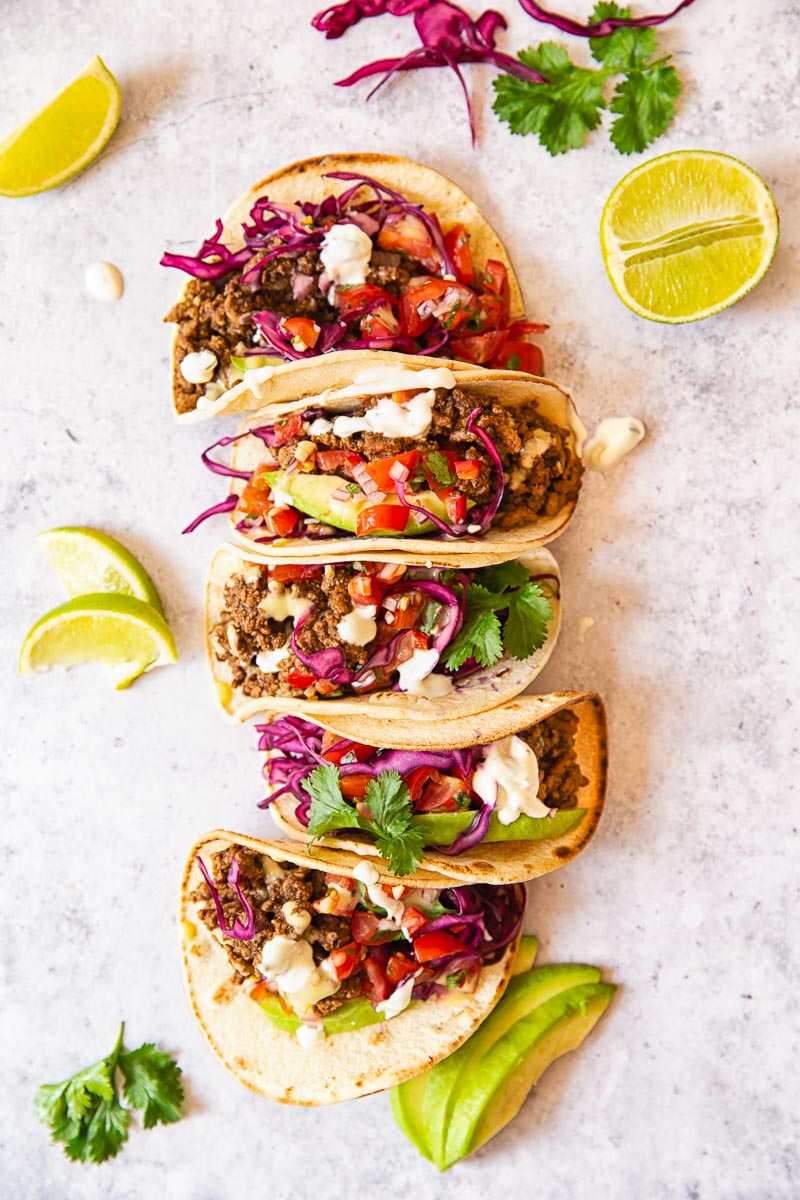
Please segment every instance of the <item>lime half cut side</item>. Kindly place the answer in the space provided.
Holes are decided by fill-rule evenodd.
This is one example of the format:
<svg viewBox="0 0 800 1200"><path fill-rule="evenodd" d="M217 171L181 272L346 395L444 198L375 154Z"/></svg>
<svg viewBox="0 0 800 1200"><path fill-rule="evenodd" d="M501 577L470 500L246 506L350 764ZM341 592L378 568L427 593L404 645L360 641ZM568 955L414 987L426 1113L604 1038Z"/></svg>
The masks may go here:
<svg viewBox="0 0 800 1200"><path fill-rule="evenodd" d="M628 308L646 319L675 324L698 320L714 314L735 303L762 279L773 259L779 236L778 212L769 189L757 173L736 158L710 151L679 151L648 160L626 175L610 194L601 219L601 246L606 269L614 289Z"/></svg>
<svg viewBox="0 0 800 1200"><path fill-rule="evenodd" d="M0 142L0 194L15 197L39 193L57 186L76 175L94 160L109 140L119 120L121 101L119 85L97 55L79 75L41 109L21 124Z"/></svg>
<svg viewBox="0 0 800 1200"><path fill-rule="evenodd" d="M150 605L135 597L121 594L89 594L72 599L43 616L26 635L20 655L19 668L21 674L44 671L54 667L67 668L87 662L101 662L107 666L116 689L126 688L143 673L156 667L177 661L177 654L172 634L162 616Z"/></svg>
<svg viewBox="0 0 800 1200"><path fill-rule="evenodd" d="M90 593L118 593L131 595L150 604L163 615L163 608L153 581L139 562L126 548L109 535L87 527L62 527L40 533L36 538L69 597L75 597Z"/></svg>

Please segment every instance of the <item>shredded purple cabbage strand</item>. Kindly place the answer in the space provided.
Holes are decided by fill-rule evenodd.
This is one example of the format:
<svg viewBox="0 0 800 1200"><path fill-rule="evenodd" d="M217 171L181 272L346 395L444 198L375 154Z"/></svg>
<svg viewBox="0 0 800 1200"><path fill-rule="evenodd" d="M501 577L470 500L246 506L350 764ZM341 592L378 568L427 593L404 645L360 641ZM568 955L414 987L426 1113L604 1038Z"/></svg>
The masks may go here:
<svg viewBox="0 0 800 1200"><path fill-rule="evenodd" d="M694 0L683 0L672 10L663 14L626 18L608 18L592 23L584 23L562 16L544 8L533 0L519 0L522 7L529 15L538 21L554 26L563 32L576 36L591 38L605 37L613 33L616 29L625 27L638 28L657 26L665 22L687 7L694 3Z"/></svg>
<svg viewBox="0 0 800 1200"><path fill-rule="evenodd" d="M196 855L196 861L207 885L216 910L220 931L224 936L241 940L248 940L252 939L256 931L255 911L246 898L238 883L239 875L239 867L237 858L234 853L227 876L227 884L234 889L247 918L246 923L242 923L237 916L229 930L226 926L223 907L216 887L201 857Z"/></svg>

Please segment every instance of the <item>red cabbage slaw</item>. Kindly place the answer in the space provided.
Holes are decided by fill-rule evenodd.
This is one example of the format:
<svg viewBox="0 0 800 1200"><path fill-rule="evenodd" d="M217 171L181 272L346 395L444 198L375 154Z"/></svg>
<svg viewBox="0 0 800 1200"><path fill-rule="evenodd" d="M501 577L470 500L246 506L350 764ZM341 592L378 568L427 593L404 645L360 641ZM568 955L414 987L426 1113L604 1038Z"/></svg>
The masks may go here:
<svg viewBox="0 0 800 1200"><path fill-rule="evenodd" d="M476 435L483 445L495 469L496 481L494 493L488 503L469 510L468 519L462 522L447 523L427 508L410 501L406 489L408 472L399 469L394 484L398 500L409 512L415 514L420 525L429 522L438 530L428 536L452 540L485 533L490 527L503 499L505 487L502 461L495 443L479 423L480 409L476 408L471 414L466 425L467 431ZM208 447L201 455L201 460L208 470L215 474L236 477L245 480L252 477L253 472L239 471L208 458L212 450L220 446L228 446L247 436L253 436L261 440L268 449L274 448L276 434L274 425L250 428L239 435L220 439ZM256 517L244 516L236 525L237 532L245 533L259 544L267 544L278 539L305 537L330 539L343 536L354 536L337 529L332 533L313 531L299 524L290 533L253 535L266 527L264 515ZM231 493L226 499L199 514L181 533L191 533L209 517L235 509L241 499L237 493ZM309 422L324 414L322 409L304 410L302 417L304 422Z"/></svg>
<svg viewBox="0 0 800 1200"><path fill-rule="evenodd" d="M290 795L296 800L295 817L306 828L309 822L310 799L302 784L319 765L331 765L332 759L322 756L324 730L313 722L297 716L287 715L255 728L259 734L258 749L267 755L262 773L271 790L269 796L259 802L259 808L266 808L281 796ZM361 761L344 761L335 764L340 775L369 775L376 778L383 771L393 770L404 776L420 767L430 767L447 774L457 774L466 779L474 770L483 756L483 746L474 746L466 748L430 751L387 749L376 748L371 756ZM452 856L460 854L479 844L486 836L494 803L482 802L471 824L448 846L431 845L430 849ZM328 749L347 759L356 743L340 738Z"/></svg>
<svg viewBox="0 0 800 1200"><path fill-rule="evenodd" d="M384 969L392 953L412 949L417 937L455 926L459 927L458 937L464 949L426 961L417 972L411 998L421 1000L449 992L445 979L462 971L479 969L497 962L520 932L525 911L526 893L523 884L497 885L480 884L440 889L437 899L447 911L412 933L404 932L405 939L370 946L369 953ZM196 859L214 904L223 937L244 941L252 940L257 931L254 911L238 886L238 864L234 853L228 879L248 917L247 925L236 919L229 931L225 925L223 908L217 887L199 855Z"/></svg>

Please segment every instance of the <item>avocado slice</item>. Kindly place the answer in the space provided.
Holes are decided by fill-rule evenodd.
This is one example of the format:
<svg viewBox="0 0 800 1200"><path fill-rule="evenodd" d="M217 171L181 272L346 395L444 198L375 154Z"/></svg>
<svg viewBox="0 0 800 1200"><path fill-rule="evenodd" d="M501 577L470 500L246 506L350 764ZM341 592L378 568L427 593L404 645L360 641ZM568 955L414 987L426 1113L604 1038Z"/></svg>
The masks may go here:
<svg viewBox="0 0 800 1200"><path fill-rule="evenodd" d="M578 826L586 814L586 809L575 808L558 811L552 817L532 818L523 814L508 826L498 821L496 813L492 813L487 834L483 840L487 842L526 840L538 841L562 836L570 832ZM411 818L411 824L423 834L425 845L450 845L471 825L476 813L469 811L439 813L423 813Z"/></svg>
<svg viewBox="0 0 800 1200"><path fill-rule="evenodd" d="M460 1048L429 1071L423 1103L423 1121L435 1163L444 1170L449 1123L463 1091L469 1088L470 1079L481 1075L481 1064L484 1057L515 1025L554 997L580 985L594 984L600 980L601 972L597 968L581 964L554 964L540 967L512 979L498 1004L470 1038Z"/></svg>
<svg viewBox="0 0 800 1200"><path fill-rule="evenodd" d="M512 967L512 977L529 971L533 966L538 950L538 939L532 935L521 935L516 955Z"/></svg>
<svg viewBox="0 0 800 1200"><path fill-rule="evenodd" d="M346 482L337 476L298 472L288 475L283 471L264 472L264 477L272 488L277 488L291 497L293 505L301 512L321 522L355 534L358 515L365 509L373 506L376 502L363 495L346 500L334 499L333 494ZM433 491L424 490L414 494L412 502L425 508L443 520L447 519L445 505ZM427 521L421 524L408 520L406 529L402 533L377 529L370 531L370 536L378 536L385 532L390 536L417 536L435 529L434 523ZM400 507L400 501L395 497L387 497L379 503Z"/></svg>
<svg viewBox="0 0 800 1200"><path fill-rule="evenodd" d="M431 1151L428 1145L422 1118L424 1096L430 1071L425 1071L415 1077L391 1089L390 1096L391 1110L396 1122L409 1139L426 1159L433 1161Z"/></svg>
<svg viewBox="0 0 800 1200"><path fill-rule="evenodd" d="M383 1014L375 1011L367 999L362 996L346 1002L328 1016L323 1018L322 1023L326 1036L345 1032L383 1021ZM276 1028L293 1033L302 1025L301 1020L292 1014L288 1014L276 996L269 996L259 1002L262 1010Z"/></svg>
<svg viewBox="0 0 800 1200"><path fill-rule="evenodd" d="M489 1051L461 1088L449 1125L444 1153L436 1161L440 1169L447 1168L485 1143L516 1115L530 1089L554 1060L578 1046L599 1020L614 994L615 986L598 982L577 985L539 1005L528 1017L517 1022Z"/></svg>

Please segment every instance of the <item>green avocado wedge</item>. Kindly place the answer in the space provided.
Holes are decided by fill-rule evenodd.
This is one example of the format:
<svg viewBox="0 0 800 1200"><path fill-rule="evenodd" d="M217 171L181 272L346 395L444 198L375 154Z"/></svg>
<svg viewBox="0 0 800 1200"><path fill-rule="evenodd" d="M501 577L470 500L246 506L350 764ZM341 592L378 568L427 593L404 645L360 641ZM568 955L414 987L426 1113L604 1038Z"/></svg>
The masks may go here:
<svg viewBox="0 0 800 1200"><path fill-rule="evenodd" d="M345 484L338 476L297 472L289 476L283 471L265 472L264 478L273 489L277 488L291 497L293 505L301 512L321 522L352 533L356 533L357 519L361 511L375 506L375 501L363 495L344 500L334 498L334 494ZM410 515L405 530L369 529L369 536L417 536L436 530L430 520L419 524ZM413 503L425 508L443 521L447 519L445 505L433 491L424 490L414 494ZM395 497L385 497L380 506L400 507L400 501Z"/></svg>
<svg viewBox="0 0 800 1200"><path fill-rule="evenodd" d="M522 935L513 964L511 973L512 977L528 972L533 967L538 950L539 944L538 939L532 935Z"/></svg>
<svg viewBox="0 0 800 1200"><path fill-rule="evenodd" d="M365 997L358 997L343 1004L329 1016L323 1018L322 1025L327 1036L346 1032L384 1021L384 1015L375 1011ZM286 1012L277 997L269 996L260 1002L260 1007L273 1025L282 1031L294 1033L304 1024L299 1018Z"/></svg>
<svg viewBox="0 0 800 1200"><path fill-rule="evenodd" d="M409 1139L426 1159L433 1162L432 1154L428 1143L422 1118L425 1091L431 1074L430 1069L392 1089L390 1093L391 1110L397 1123Z"/></svg>
<svg viewBox="0 0 800 1200"><path fill-rule="evenodd" d="M475 1079L483 1079L483 1062L494 1046L516 1026L556 997L580 985L592 985L600 981L601 973L597 968L580 964L557 964L540 967L513 977L501 1000L466 1043L428 1072L428 1083L423 1100L423 1123L435 1163L441 1169L451 1164L446 1160L450 1142L449 1132L451 1121L464 1093L472 1094Z"/></svg>
<svg viewBox="0 0 800 1200"><path fill-rule="evenodd" d="M537 841L564 836L576 829L586 815L586 809L575 808L558 811L551 817L533 818L522 814L510 825L501 824L494 812L491 816L485 842L520 841ZM411 818L411 825L422 833L426 846L449 846L470 826L476 815L470 811L458 811L450 813L424 813Z"/></svg>
<svg viewBox="0 0 800 1200"><path fill-rule="evenodd" d="M615 990L615 986L598 982L577 985L539 1005L527 1018L518 1021L493 1046L464 1082L459 1092L448 1127L444 1152L437 1156L436 1164L442 1171L476 1150L504 1127L518 1112L531 1088L555 1059L576 1048L591 1031L608 1006Z"/></svg>

